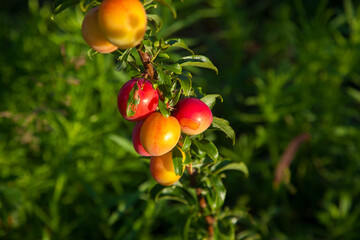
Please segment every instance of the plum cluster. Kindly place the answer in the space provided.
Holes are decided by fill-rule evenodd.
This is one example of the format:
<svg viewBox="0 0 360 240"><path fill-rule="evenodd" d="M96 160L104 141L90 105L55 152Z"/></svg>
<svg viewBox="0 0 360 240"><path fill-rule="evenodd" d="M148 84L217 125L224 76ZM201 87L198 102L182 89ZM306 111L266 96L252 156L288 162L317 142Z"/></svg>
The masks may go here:
<svg viewBox="0 0 360 240"><path fill-rule="evenodd" d="M110 53L118 49L127 49L138 45L143 40L147 25L147 21L146 12L142 4L139 0L104 0L99 7L92 8L86 15L83 20L82 27L82 34L84 39L93 50L102 53Z"/></svg>
<svg viewBox="0 0 360 240"><path fill-rule="evenodd" d="M175 173L173 161L173 148L178 148L181 153L183 162L186 158L185 154L178 145L181 138L181 132L188 135L196 135L202 133L209 127L212 122L213 118L211 110L205 103L198 99L194 98L185 98L178 102L172 115L168 117L163 116L158 110L159 100L159 90L154 88L152 83L144 78L133 78L122 86L119 92L117 101L119 110L121 114L126 120L137 122L133 130L132 137L132 142L137 153L143 156L151 156L150 167L152 177L160 184L165 185L171 185L178 181L181 176ZM84 39L92 49L101 53L109 53L119 49L126 49L137 46L143 40L147 25L147 19L146 12L142 4L139 0L104 0L99 6L91 9L84 18L82 25L82 34Z"/></svg>
<svg viewBox="0 0 360 240"><path fill-rule="evenodd" d="M160 184L165 185L172 185L182 177L175 174L172 152L175 147L179 148L184 162L185 158L185 154L178 145L181 138L181 132L188 135L196 135L202 133L211 125L213 118L210 108L203 102L196 98L185 98L179 101L171 115L173 116L165 117L158 111L159 95L158 90L153 88L151 82L143 78L133 78L122 86L119 92L117 101L119 110L122 116L127 120L137 122L132 133L132 140L134 148L139 155L146 156L151 156L150 165L151 176ZM136 100L137 104L128 104L129 97L132 90L134 95L130 95ZM132 116L127 115L131 107Z"/></svg>

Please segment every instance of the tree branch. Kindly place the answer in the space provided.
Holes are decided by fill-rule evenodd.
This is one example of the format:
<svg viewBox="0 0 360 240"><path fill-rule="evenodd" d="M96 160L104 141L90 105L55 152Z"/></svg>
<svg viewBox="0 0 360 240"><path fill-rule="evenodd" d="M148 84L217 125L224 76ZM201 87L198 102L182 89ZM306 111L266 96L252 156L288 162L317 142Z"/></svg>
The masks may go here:
<svg viewBox="0 0 360 240"><path fill-rule="evenodd" d="M153 66L151 62L151 57L148 53L141 51L140 47L139 49L138 47L137 50L139 54L144 67L146 76L153 80L157 79L156 78L156 73Z"/></svg>
<svg viewBox="0 0 360 240"><path fill-rule="evenodd" d="M202 189L201 188L197 186L197 181L196 179L197 171L193 171L192 164L190 164L190 165L187 169L190 179L190 186L194 188L195 188L196 193L198 202L199 204L201 214L203 214L205 209L206 209L207 205L206 199L202 193ZM213 216L209 215L208 215L204 217L206 221L208 226L208 239L211 240L213 239L214 233L214 225L215 219Z"/></svg>

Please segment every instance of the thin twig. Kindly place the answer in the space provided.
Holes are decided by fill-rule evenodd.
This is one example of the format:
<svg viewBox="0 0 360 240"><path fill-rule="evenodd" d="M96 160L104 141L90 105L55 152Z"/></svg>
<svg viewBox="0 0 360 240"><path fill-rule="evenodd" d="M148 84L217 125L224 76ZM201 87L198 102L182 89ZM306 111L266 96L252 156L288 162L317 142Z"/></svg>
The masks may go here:
<svg viewBox="0 0 360 240"><path fill-rule="evenodd" d="M207 203L205 198L203 194L202 193L202 189L199 187L197 187L197 183L196 179L197 171L193 171L192 164L190 164L190 165L187 169L190 179L190 186L194 188L195 188L196 194L200 209L200 211L202 214L204 213L207 206ZM209 215L208 215L204 217L206 221L208 226L208 239L211 240L213 239L214 233L214 225L215 219L213 216Z"/></svg>
<svg viewBox="0 0 360 240"><path fill-rule="evenodd" d="M311 136L311 135L307 133L303 133L294 138L287 147L281 158L280 162L278 164L275 172L274 183L276 185L278 185L282 180L283 182L284 174L284 170L289 167L294 158L295 155L298 150L298 149L303 142L310 140Z"/></svg>

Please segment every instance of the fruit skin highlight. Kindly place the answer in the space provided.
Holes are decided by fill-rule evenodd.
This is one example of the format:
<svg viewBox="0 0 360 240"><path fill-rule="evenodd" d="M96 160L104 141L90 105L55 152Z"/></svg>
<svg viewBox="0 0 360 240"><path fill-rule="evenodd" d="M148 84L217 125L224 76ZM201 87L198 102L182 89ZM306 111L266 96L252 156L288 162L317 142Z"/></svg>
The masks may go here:
<svg viewBox="0 0 360 240"><path fill-rule="evenodd" d="M140 140L142 145L147 152L152 156L160 156L171 151L175 147L179 140L181 132L179 123L176 118L170 116L167 118L158 112L154 112L149 116L146 119L141 129L140 134Z"/></svg>
<svg viewBox="0 0 360 240"><path fill-rule="evenodd" d="M138 122L137 122L133 130L132 135L132 140L135 151L139 154L143 156L151 156L143 147L140 140L140 131L142 126L144 122L142 121Z"/></svg>
<svg viewBox="0 0 360 240"><path fill-rule="evenodd" d="M162 185L167 186L172 185L182 177L180 175L176 175L175 172L172 159L172 154L173 150L161 156L155 156L151 157L150 164L150 168L151 174L155 181ZM183 151L179 148L182 154L183 160L184 161L185 159L185 155ZM184 165L183 172L185 168L185 166Z"/></svg>
<svg viewBox="0 0 360 240"><path fill-rule="evenodd" d="M82 23L82 30L81 28L83 38L91 48L98 52L103 53L109 53L115 51L118 47L110 43L103 35L99 27L98 20L98 11L99 7L94 7L96 8L91 9L85 16Z"/></svg>
<svg viewBox="0 0 360 240"><path fill-rule="evenodd" d="M103 34L107 40L121 49L125 49L137 46L143 39L147 26L147 19L146 12L142 4L139 0L104 0L101 4L99 8L99 12L98 19L100 28Z"/></svg>
<svg viewBox="0 0 360 240"><path fill-rule="evenodd" d="M142 78L134 78L129 81L122 86L119 92L117 102L119 111L124 118L129 121L139 121L144 119L148 116L155 111L158 105L159 98L158 93L152 86L151 82ZM131 116L127 116L126 111L127 107L127 103L129 96L130 91L131 91L135 84L137 84L138 88L134 95L135 98L139 98L139 104L133 107L134 112L135 110L135 115Z"/></svg>
<svg viewBox="0 0 360 240"><path fill-rule="evenodd" d="M195 98L186 98L178 102L176 109L173 115L176 117L180 124L182 132L189 135L194 135L199 134L203 132L211 125L213 118L212 112L208 106L203 102L199 99Z"/></svg>

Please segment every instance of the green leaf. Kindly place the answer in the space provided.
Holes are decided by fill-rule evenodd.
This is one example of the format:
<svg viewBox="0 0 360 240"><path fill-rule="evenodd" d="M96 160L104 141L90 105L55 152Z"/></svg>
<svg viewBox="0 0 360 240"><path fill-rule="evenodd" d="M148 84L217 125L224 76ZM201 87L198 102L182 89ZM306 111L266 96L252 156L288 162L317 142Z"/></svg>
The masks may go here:
<svg viewBox="0 0 360 240"><path fill-rule="evenodd" d="M182 150L183 151L185 152L189 150L192 143L191 140L187 134L186 136L183 143Z"/></svg>
<svg viewBox="0 0 360 240"><path fill-rule="evenodd" d="M210 176L210 179L213 190L214 188L215 196L215 209L220 209L224 203L226 195L226 189L221 180L220 177L214 176Z"/></svg>
<svg viewBox="0 0 360 240"><path fill-rule="evenodd" d="M229 163L224 166L221 167L212 173L215 175L217 175L224 171L229 170L233 170L240 171L244 173L247 178L249 174L248 169L245 163L241 162L231 162L233 163Z"/></svg>
<svg viewBox="0 0 360 240"><path fill-rule="evenodd" d="M349 87L348 89L347 87L347 93L355 100L360 103L360 91L359 91L354 88Z"/></svg>
<svg viewBox="0 0 360 240"><path fill-rule="evenodd" d="M156 70L158 74L158 77L159 85L163 84L167 85L171 85L171 79L169 75L164 72L161 68L162 67L156 67Z"/></svg>
<svg viewBox="0 0 360 240"><path fill-rule="evenodd" d="M156 1L170 9L170 10L172 13L174 18L178 17L177 16L176 10L174 5L172 1L170 0L156 0Z"/></svg>
<svg viewBox="0 0 360 240"><path fill-rule="evenodd" d="M135 151L132 143L129 139L118 135L112 134L110 134L109 137L110 140L114 142L118 145L123 149L125 150L134 156L139 156L136 151Z"/></svg>
<svg viewBox="0 0 360 240"><path fill-rule="evenodd" d="M125 69L127 65L128 59L129 56L132 50L132 48L130 48L126 50L122 55L118 57L118 64L116 68L117 71L121 71Z"/></svg>
<svg viewBox="0 0 360 240"><path fill-rule="evenodd" d="M175 147L172 151L172 157L174 168L175 174L181 176L183 173L183 163L182 165L183 160L183 156L181 152L178 147Z"/></svg>
<svg viewBox="0 0 360 240"><path fill-rule="evenodd" d="M215 104L216 100L216 98L220 98L221 102L223 102L223 99L221 95L217 94L209 94L200 99L202 100L200 101L203 101L207 106L208 104L208 106L211 110Z"/></svg>
<svg viewBox="0 0 360 240"><path fill-rule="evenodd" d="M192 56L187 56L182 58L177 62L183 67L191 66L193 67L197 67L208 68L214 70L218 75L218 70L208 58L204 56L200 55L194 55Z"/></svg>
<svg viewBox="0 0 360 240"><path fill-rule="evenodd" d="M180 64L176 63L177 64L167 65L162 65L163 68L168 70L177 74L181 74L182 72L182 68Z"/></svg>
<svg viewBox="0 0 360 240"><path fill-rule="evenodd" d="M159 53L158 57L161 58L168 59L171 57L166 53Z"/></svg>
<svg viewBox="0 0 360 240"><path fill-rule="evenodd" d="M222 131L233 141L233 145L235 145L235 133L231 126L230 126L228 121L224 119L215 117L213 117L212 125L213 127L218 129Z"/></svg>
<svg viewBox="0 0 360 240"><path fill-rule="evenodd" d="M134 69L135 69L139 72L141 72L141 70L137 64L136 61L135 57L131 54L129 55L128 55L127 59L127 63Z"/></svg>
<svg viewBox="0 0 360 240"><path fill-rule="evenodd" d="M129 97L127 103L126 115L129 117L131 117L135 115L136 114L137 106L138 106L140 102L140 98L138 93L139 87L138 88L138 83L136 82L133 87L129 93Z"/></svg>
<svg viewBox="0 0 360 240"><path fill-rule="evenodd" d="M177 76L182 88L184 92L185 97L186 96L189 96L191 93L192 86L192 82L191 78L185 75L179 75Z"/></svg>
<svg viewBox="0 0 360 240"><path fill-rule="evenodd" d="M186 157L183 163L185 165L192 163L192 159L191 156L190 151L186 151L188 152L185 152L185 155Z"/></svg>
<svg viewBox="0 0 360 240"><path fill-rule="evenodd" d="M167 106L163 101L159 101L159 108L162 115L167 118L168 117L170 116L170 111L167 107Z"/></svg>
<svg viewBox="0 0 360 240"><path fill-rule="evenodd" d="M156 184L150 191L150 197L156 201L163 200L175 200L185 204L196 205L197 203L196 195L192 192L180 186L175 187L177 188L170 187L166 187L159 184Z"/></svg>
<svg viewBox="0 0 360 240"><path fill-rule="evenodd" d="M182 233L183 234L182 238L185 240L188 240L189 238L189 232L192 220L192 219L194 216L194 214L190 214L192 215L189 215L184 225Z"/></svg>
<svg viewBox="0 0 360 240"><path fill-rule="evenodd" d="M235 240L235 230L234 225L231 221L230 219L226 218L225 219L221 219L221 220L217 222L218 228L220 232L222 238L231 240ZM250 240L250 238L248 239Z"/></svg>
<svg viewBox="0 0 360 240"><path fill-rule="evenodd" d="M53 4L53 14L52 18L57 14L61 12L67 8L68 8L79 3L80 3L81 0L55 0Z"/></svg>
<svg viewBox="0 0 360 240"><path fill-rule="evenodd" d="M212 160L217 161L219 157L218 149L216 147L213 143L209 141L204 139L200 141L196 139L195 138L194 143L199 149L207 154Z"/></svg>
<svg viewBox="0 0 360 240"><path fill-rule="evenodd" d="M155 202L158 198L158 197L166 187L162 185L158 184L154 185L149 192L150 198L155 200Z"/></svg>
<svg viewBox="0 0 360 240"><path fill-rule="evenodd" d="M165 41L165 43L169 45L169 47L173 47L182 48L188 51L193 55L194 55L194 53L186 44L182 39L178 38L176 39L170 39Z"/></svg>
<svg viewBox="0 0 360 240"><path fill-rule="evenodd" d="M162 25L162 21L160 17L158 15L154 14L147 14L147 18L149 22L153 22L155 27L156 32L157 32L161 29Z"/></svg>
<svg viewBox="0 0 360 240"><path fill-rule="evenodd" d="M155 1L153 0L144 0L143 5L145 6L149 5Z"/></svg>
<svg viewBox="0 0 360 240"><path fill-rule="evenodd" d="M178 102L181 96L182 91L180 90L182 89L176 89L175 96L171 99L169 103L171 106L175 106Z"/></svg>
<svg viewBox="0 0 360 240"><path fill-rule="evenodd" d="M181 197L170 195L162 195L158 197L157 200L157 201L164 200L168 200L177 201L181 203L183 203L187 205L188 203L189 202L185 200Z"/></svg>

